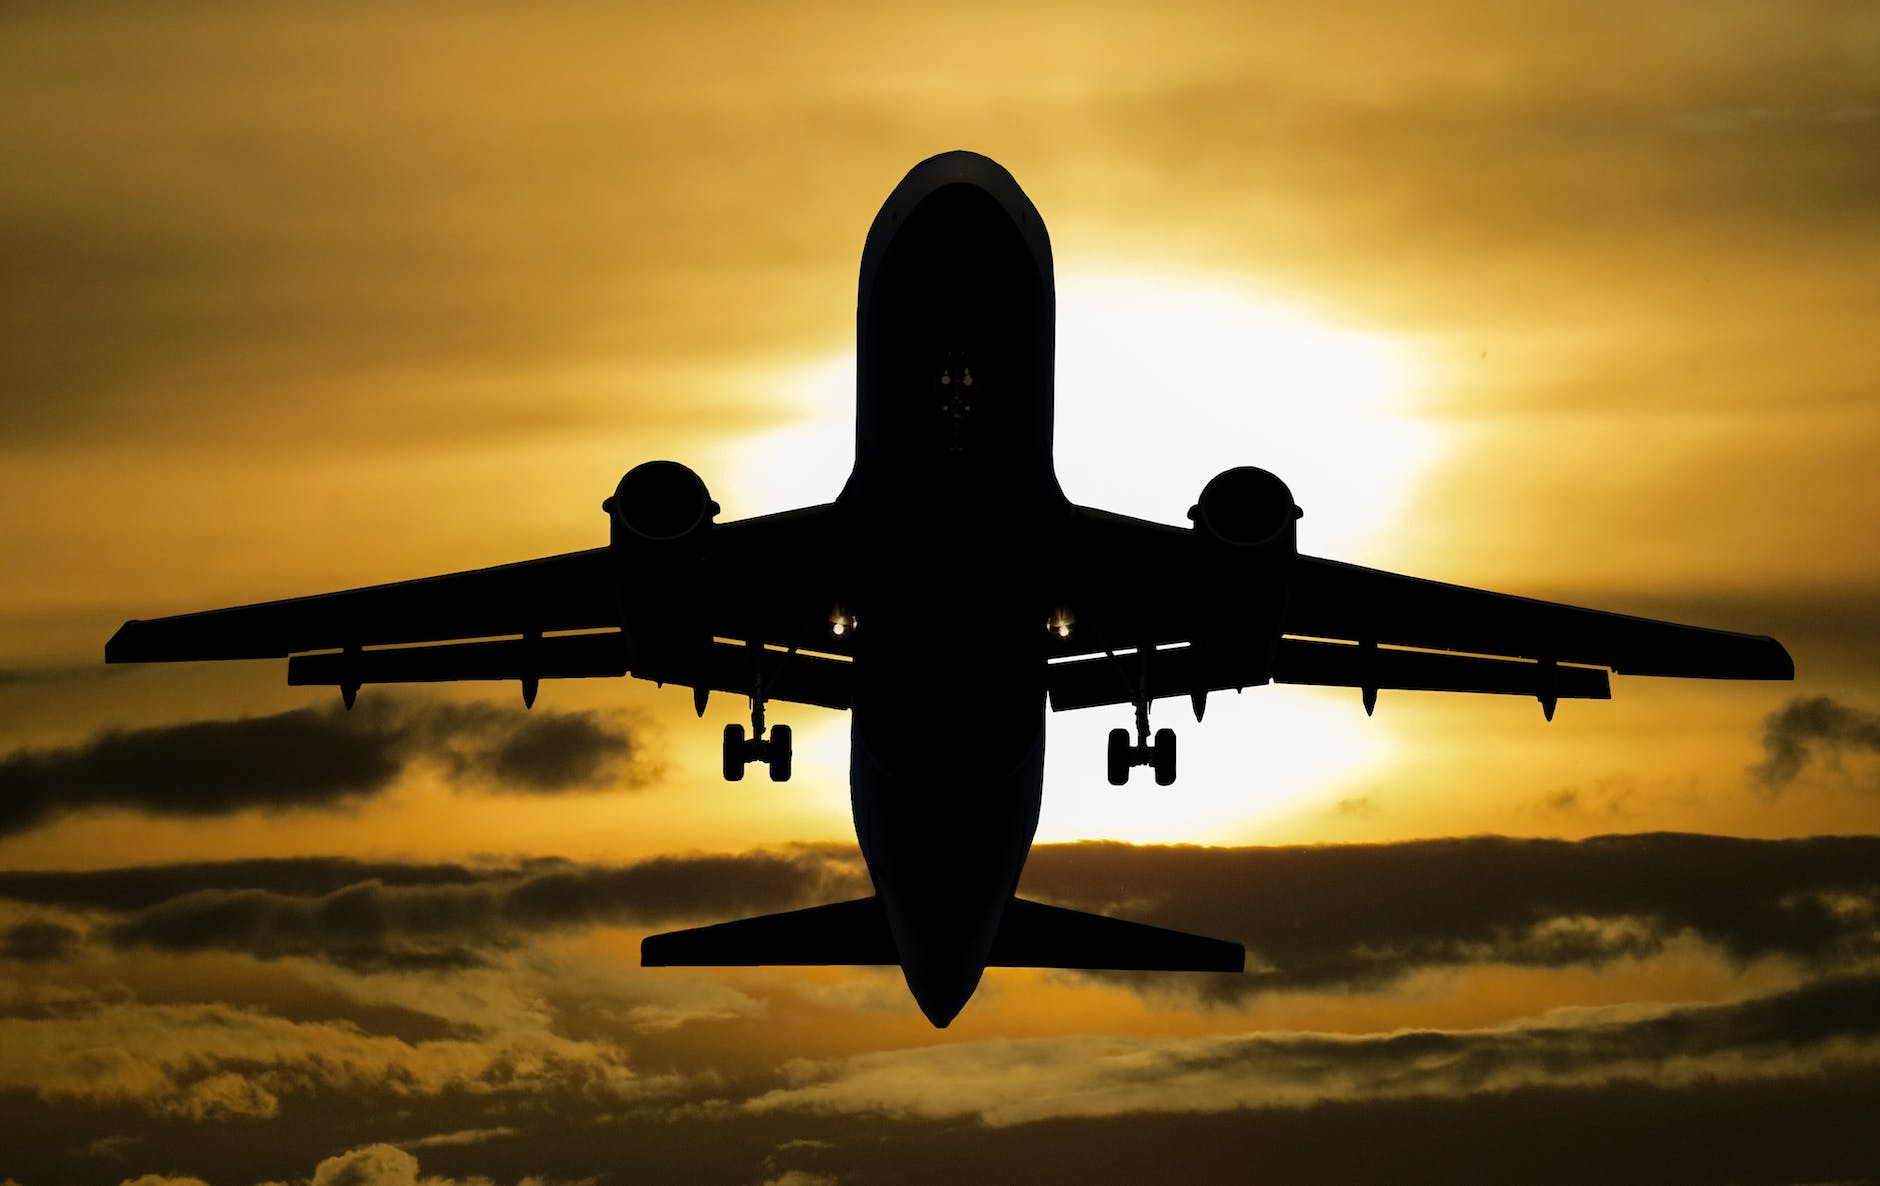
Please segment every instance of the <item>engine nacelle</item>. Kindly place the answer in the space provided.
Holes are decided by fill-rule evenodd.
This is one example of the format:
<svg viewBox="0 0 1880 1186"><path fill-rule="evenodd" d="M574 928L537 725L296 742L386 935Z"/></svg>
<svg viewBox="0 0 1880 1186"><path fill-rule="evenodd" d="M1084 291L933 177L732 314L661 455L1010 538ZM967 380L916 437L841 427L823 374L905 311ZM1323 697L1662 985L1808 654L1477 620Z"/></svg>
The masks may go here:
<svg viewBox="0 0 1880 1186"><path fill-rule="evenodd" d="M638 544L669 545L692 538L708 530L712 519L720 510L701 478L690 468L674 461L654 460L636 466L622 477L613 496L602 504L610 516L616 541Z"/></svg>
<svg viewBox="0 0 1880 1186"><path fill-rule="evenodd" d="M1295 505L1290 490L1280 478L1259 467L1245 466L1222 471L1207 483L1189 515L1197 530L1216 542L1237 548L1262 548L1292 533L1293 523L1304 513Z"/></svg>

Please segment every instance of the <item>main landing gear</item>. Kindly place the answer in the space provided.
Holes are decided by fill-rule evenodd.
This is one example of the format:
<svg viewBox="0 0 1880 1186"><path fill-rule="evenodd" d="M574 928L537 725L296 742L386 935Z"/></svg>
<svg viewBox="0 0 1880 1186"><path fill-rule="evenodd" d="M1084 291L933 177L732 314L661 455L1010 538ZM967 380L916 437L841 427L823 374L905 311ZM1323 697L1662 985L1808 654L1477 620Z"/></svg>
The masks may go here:
<svg viewBox="0 0 1880 1186"><path fill-rule="evenodd" d="M722 745L723 776L728 781L742 781L747 763L758 761L768 764L770 779L774 782L788 782L792 769L792 731L790 726L782 724L774 726L766 738L765 709L766 699L763 694L761 664L761 648L753 642L752 649L755 670L752 694L750 698L752 722L749 740L744 725L733 723L725 726Z"/></svg>
<svg viewBox="0 0 1880 1186"><path fill-rule="evenodd" d="M1177 742L1175 732L1168 728L1156 729L1153 743L1149 739L1147 698L1137 700L1135 707L1135 743L1131 744L1130 731L1122 728L1113 729L1108 736L1107 765L1108 781L1115 786L1126 785L1131 767L1152 766L1156 785L1170 786L1176 779Z"/></svg>
<svg viewBox="0 0 1880 1186"><path fill-rule="evenodd" d="M745 726L736 723L725 725L723 741L723 774L727 781L740 781L744 776L745 766L753 760L768 763L770 779L775 782L789 781L792 768L792 731L790 726L780 724L770 730L768 739L763 734L761 707L756 712L755 736L747 740Z"/></svg>

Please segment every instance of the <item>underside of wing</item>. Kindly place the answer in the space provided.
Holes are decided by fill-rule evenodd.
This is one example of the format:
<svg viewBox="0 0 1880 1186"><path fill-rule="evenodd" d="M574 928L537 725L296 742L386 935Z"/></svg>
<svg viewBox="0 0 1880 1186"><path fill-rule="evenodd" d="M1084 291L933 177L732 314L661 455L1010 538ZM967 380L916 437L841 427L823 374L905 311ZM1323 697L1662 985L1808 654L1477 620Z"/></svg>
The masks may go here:
<svg viewBox="0 0 1880 1186"><path fill-rule="evenodd" d="M318 595L126 623L106 645L107 663L290 657L290 684L338 686L350 697L363 684L519 679L529 702L540 680L631 675L658 683L745 694L760 688L766 698L836 708L848 707L850 682L844 640L830 633L836 590L830 569L833 507L823 506L713 526L703 541L681 548L610 546L488 568Z"/></svg>
<svg viewBox="0 0 1880 1186"><path fill-rule="evenodd" d="M1284 628L1286 634L1536 660L1598 665L1622 674L1729 679L1792 679L1794 672L1790 656L1776 639L1600 611L1437 582L1301 555L1294 571Z"/></svg>
<svg viewBox="0 0 1880 1186"><path fill-rule="evenodd" d="M619 627L619 613L607 548L598 548L501 566L325 594L126 623L106 645L107 663L267 658L317 650Z"/></svg>
<svg viewBox="0 0 1880 1186"><path fill-rule="evenodd" d="M1543 701L1610 697L1609 673L1727 679L1793 679L1793 664L1783 646L1772 638L1613 613L1441 583L1274 549L1271 556L1224 548L1195 531L1078 507L1062 543L1061 618L1074 626L1055 642L1046 681L1054 709L1067 709L1179 696L1204 697L1210 692L1273 682L1363 688L1369 705L1379 688L1534 696Z"/></svg>

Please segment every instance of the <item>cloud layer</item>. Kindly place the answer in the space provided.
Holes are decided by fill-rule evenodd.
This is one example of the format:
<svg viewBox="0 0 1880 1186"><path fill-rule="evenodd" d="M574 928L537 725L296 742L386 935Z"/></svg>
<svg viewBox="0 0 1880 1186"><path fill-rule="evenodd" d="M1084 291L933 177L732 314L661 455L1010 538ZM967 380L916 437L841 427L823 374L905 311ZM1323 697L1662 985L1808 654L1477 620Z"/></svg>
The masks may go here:
<svg viewBox="0 0 1880 1186"><path fill-rule="evenodd" d="M432 765L460 785L544 794L607 785L640 786L654 771L641 757L640 739L617 718L592 711L514 710L476 702L381 696L362 702L355 711L304 708L267 716L199 721L98 733L80 745L51 749L21 749L0 759L0 836L23 832L64 815L91 809L116 808L167 816L212 817L246 810L279 811L343 806L384 790L417 763Z"/></svg>
<svg viewBox="0 0 1880 1186"><path fill-rule="evenodd" d="M1039 846L1032 855L1020 893L1066 905L1242 941L1249 947L1248 972L1238 976L1120 976L1148 993L1195 993L1222 1004L1273 991L1372 989L1426 968L1489 965L1555 968L1646 958L1681 943L1697 943L1740 965L1771 958L1822 971L1857 966L1880 953L1880 837L1832 837L1768 841L1658 833L1565 841L1479 837L1372 845L1218 848L1090 843ZM0 872L0 900L95 916L91 939L118 950L223 951L272 958L301 955L353 966L471 966L544 935L598 926L637 928L713 921L858 896L868 885L851 851L805 846L785 852L662 857L623 866L546 861L476 866L313 858L188 864L85 872ZM72 953L45 922L7 940L45 960Z"/></svg>

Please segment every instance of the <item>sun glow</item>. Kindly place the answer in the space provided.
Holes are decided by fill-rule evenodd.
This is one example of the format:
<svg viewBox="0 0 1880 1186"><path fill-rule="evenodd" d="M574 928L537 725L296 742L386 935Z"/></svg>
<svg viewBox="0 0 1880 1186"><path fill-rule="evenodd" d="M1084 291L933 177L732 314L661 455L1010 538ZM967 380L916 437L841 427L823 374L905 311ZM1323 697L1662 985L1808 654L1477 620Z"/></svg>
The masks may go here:
<svg viewBox="0 0 1880 1186"><path fill-rule="evenodd" d="M1437 431L1410 412L1424 375L1410 346L1389 336L1333 326L1229 278L1096 271L1059 277L1055 452L1061 484L1072 500L1178 525L1209 476L1236 465L1259 464L1286 480L1301 508L1300 545L1304 551L1381 564L1406 496L1437 456ZM1388 733L1364 716L1357 694L1272 686L1212 697L1205 726L1196 727L1186 702L1161 702L1151 724L1178 727L1181 777L1172 789L1156 788L1145 769L1122 788L1108 786L1102 767L1106 731L1130 723L1127 706L1051 715L1041 841L1105 836L1144 841L1232 842L1257 838L1260 821L1315 799L1331 801L1390 757ZM853 456L854 360L847 353L770 376L770 398L799 413L795 422L731 445L716 465L731 518L826 501L840 490Z"/></svg>

